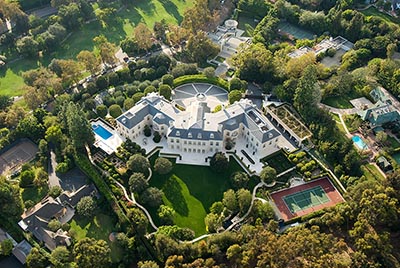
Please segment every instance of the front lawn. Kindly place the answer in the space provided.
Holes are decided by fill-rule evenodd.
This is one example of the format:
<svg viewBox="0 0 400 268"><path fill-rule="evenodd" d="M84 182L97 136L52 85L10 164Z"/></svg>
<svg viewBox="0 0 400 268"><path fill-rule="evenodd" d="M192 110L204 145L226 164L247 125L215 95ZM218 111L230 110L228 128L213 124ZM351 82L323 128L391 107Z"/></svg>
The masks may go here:
<svg viewBox="0 0 400 268"><path fill-rule="evenodd" d="M400 147L400 145L399 141L398 141L393 137L388 135L387 140L390 144L390 147L394 150L395 150Z"/></svg>
<svg viewBox="0 0 400 268"><path fill-rule="evenodd" d="M230 175L234 172L243 170L235 160L231 158L229 164L229 168L227 172L221 173L216 173L211 170L210 167L189 165L175 164L171 173L166 175L161 175L154 173L149 183L151 187L156 187L163 190L164 194L164 200L165 204L175 209L176 215L174 220L177 225L181 227L187 227L195 231L196 236L206 233L204 218L210 207L214 202L222 200L223 192L231 188ZM158 223L158 218L155 209L150 211L153 217ZM156 157L152 157L149 161L154 162Z"/></svg>
<svg viewBox="0 0 400 268"><path fill-rule="evenodd" d="M335 108L344 109L348 109L353 108L353 107L349 100L354 99L347 96L332 96L323 99L322 102L323 103L327 105Z"/></svg>
<svg viewBox="0 0 400 268"><path fill-rule="evenodd" d="M70 222L70 231L71 235L74 239L78 241L86 237L93 238L97 240L101 239L107 242L111 249L111 257L113 262L119 261L122 257L122 249L116 244L109 241L109 234L117 230L115 226L117 221L110 216L99 212L91 218L80 217L76 215Z"/></svg>

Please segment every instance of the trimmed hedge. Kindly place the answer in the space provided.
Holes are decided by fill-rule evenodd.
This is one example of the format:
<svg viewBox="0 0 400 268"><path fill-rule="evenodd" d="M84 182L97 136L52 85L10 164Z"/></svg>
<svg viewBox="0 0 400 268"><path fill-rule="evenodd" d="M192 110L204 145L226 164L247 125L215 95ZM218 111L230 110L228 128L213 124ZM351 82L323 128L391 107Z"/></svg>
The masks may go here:
<svg viewBox="0 0 400 268"><path fill-rule="evenodd" d="M207 83L211 84L216 85L228 91L229 91L229 83L223 79L218 77L207 78L204 74L197 74L195 75L185 75L174 79L173 84L174 88L184 84L191 83L199 82L200 83Z"/></svg>

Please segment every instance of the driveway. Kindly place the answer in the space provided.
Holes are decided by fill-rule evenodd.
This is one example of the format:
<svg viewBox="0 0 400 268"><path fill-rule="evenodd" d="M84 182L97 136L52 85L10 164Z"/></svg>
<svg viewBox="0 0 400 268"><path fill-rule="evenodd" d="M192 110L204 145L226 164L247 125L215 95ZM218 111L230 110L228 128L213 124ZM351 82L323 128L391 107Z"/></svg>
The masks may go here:
<svg viewBox="0 0 400 268"><path fill-rule="evenodd" d="M57 165L56 156L53 150L51 150L50 153L50 158L48 166L49 181L48 179L49 188L56 186L57 186L61 187L60 182L60 180L56 173L56 167Z"/></svg>

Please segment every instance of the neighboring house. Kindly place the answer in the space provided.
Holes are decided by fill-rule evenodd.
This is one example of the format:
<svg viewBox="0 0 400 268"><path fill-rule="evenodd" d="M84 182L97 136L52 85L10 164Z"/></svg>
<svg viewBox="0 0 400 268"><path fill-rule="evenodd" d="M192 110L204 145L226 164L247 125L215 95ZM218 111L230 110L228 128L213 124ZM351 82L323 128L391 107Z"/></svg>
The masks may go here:
<svg viewBox="0 0 400 268"><path fill-rule="evenodd" d="M346 52L350 50L354 47L354 44L349 41L341 36L337 36L337 37L333 39L332 37L322 40L322 41L311 48L306 46L301 47L288 54L288 56L292 58L296 58L311 52L315 53L315 55L326 52L327 50L332 48L336 50L336 51L341 50L345 51Z"/></svg>
<svg viewBox="0 0 400 268"><path fill-rule="evenodd" d="M10 235L6 232L0 228L0 243L8 239L12 241L13 247L12 253L15 258L22 264L26 264L26 258L29 254L32 248L32 246L25 240L24 240L19 243L16 242L11 235ZM12 260L9 260L10 263L12 263ZM3 263L0 263L0 268L2 264Z"/></svg>
<svg viewBox="0 0 400 268"><path fill-rule="evenodd" d="M236 143L241 143L249 155L253 155L257 154L260 157L268 155L284 147L288 141L276 130L272 124L249 100L243 99L218 112L212 113L206 102L202 100L202 96L198 96L197 101L194 101L183 111L176 108L173 103L166 100L155 93L151 93L140 101L128 111L123 114L116 119L117 125L117 130L121 135L134 141L141 136L146 125L152 127L153 131L159 132L162 136L167 138L167 145L170 150L174 150L177 153L199 153L211 156L216 153L225 150L235 150Z"/></svg>
<svg viewBox="0 0 400 268"><path fill-rule="evenodd" d="M400 114L397 108L393 105L398 103L397 102L387 91L381 88L376 88L370 92L370 95L376 103L372 106L358 112L360 116L364 121L368 121L373 127L381 126L384 124L392 122L400 121Z"/></svg>
<svg viewBox="0 0 400 268"><path fill-rule="evenodd" d="M393 166L391 164L384 156L380 156L377 160L377 164L382 171L386 173L387 172L389 172L393 170Z"/></svg>
<svg viewBox="0 0 400 268"><path fill-rule="evenodd" d="M97 191L93 185L85 185L76 191L71 193L67 192L63 192L60 196L56 198L50 197L50 196L44 199L22 215L22 220L17 224L25 231L29 231L50 250L54 250L58 246L63 245L68 247L71 243L71 238L69 237L67 232L60 229L55 232L48 229L48 224L51 220L55 219L59 220L62 224L69 222L75 214L75 208L80 199L85 196L96 195Z"/></svg>

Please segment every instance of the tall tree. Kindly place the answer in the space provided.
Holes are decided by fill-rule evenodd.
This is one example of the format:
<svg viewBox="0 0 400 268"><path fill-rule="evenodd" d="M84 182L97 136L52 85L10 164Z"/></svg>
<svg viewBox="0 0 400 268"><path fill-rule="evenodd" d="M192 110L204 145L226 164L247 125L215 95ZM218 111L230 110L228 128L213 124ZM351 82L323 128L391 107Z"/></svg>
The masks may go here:
<svg viewBox="0 0 400 268"><path fill-rule="evenodd" d="M302 76L299 81L298 85L295 92L294 101L294 106L304 118L305 120L309 121L315 114L315 110L318 109L317 105L321 99L321 93L320 88L317 83L317 68L313 65L309 65L305 70Z"/></svg>
<svg viewBox="0 0 400 268"><path fill-rule="evenodd" d="M74 246L73 252L77 266L81 268L90 268L94 267L101 268L106 268L110 267L111 261L110 253L111 251L107 243L103 240L96 240L92 238L84 238L77 242Z"/></svg>
<svg viewBox="0 0 400 268"><path fill-rule="evenodd" d="M77 60L83 64L88 71L92 74L96 73L100 68L100 62L99 60L93 52L86 50L82 50L77 56Z"/></svg>
<svg viewBox="0 0 400 268"><path fill-rule="evenodd" d="M152 44L152 39L151 41L152 35L152 33L148 27L143 23L139 23L134 29L134 36L137 43L139 49L147 50L151 48Z"/></svg>
<svg viewBox="0 0 400 268"><path fill-rule="evenodd" d="M68 129L69 134L75 149L81 149L87 144L92 144L94 141L94 135L91 126L86 118L84 113L80 106L71 102L67 104L65 117L66 117Z"/></svg>

